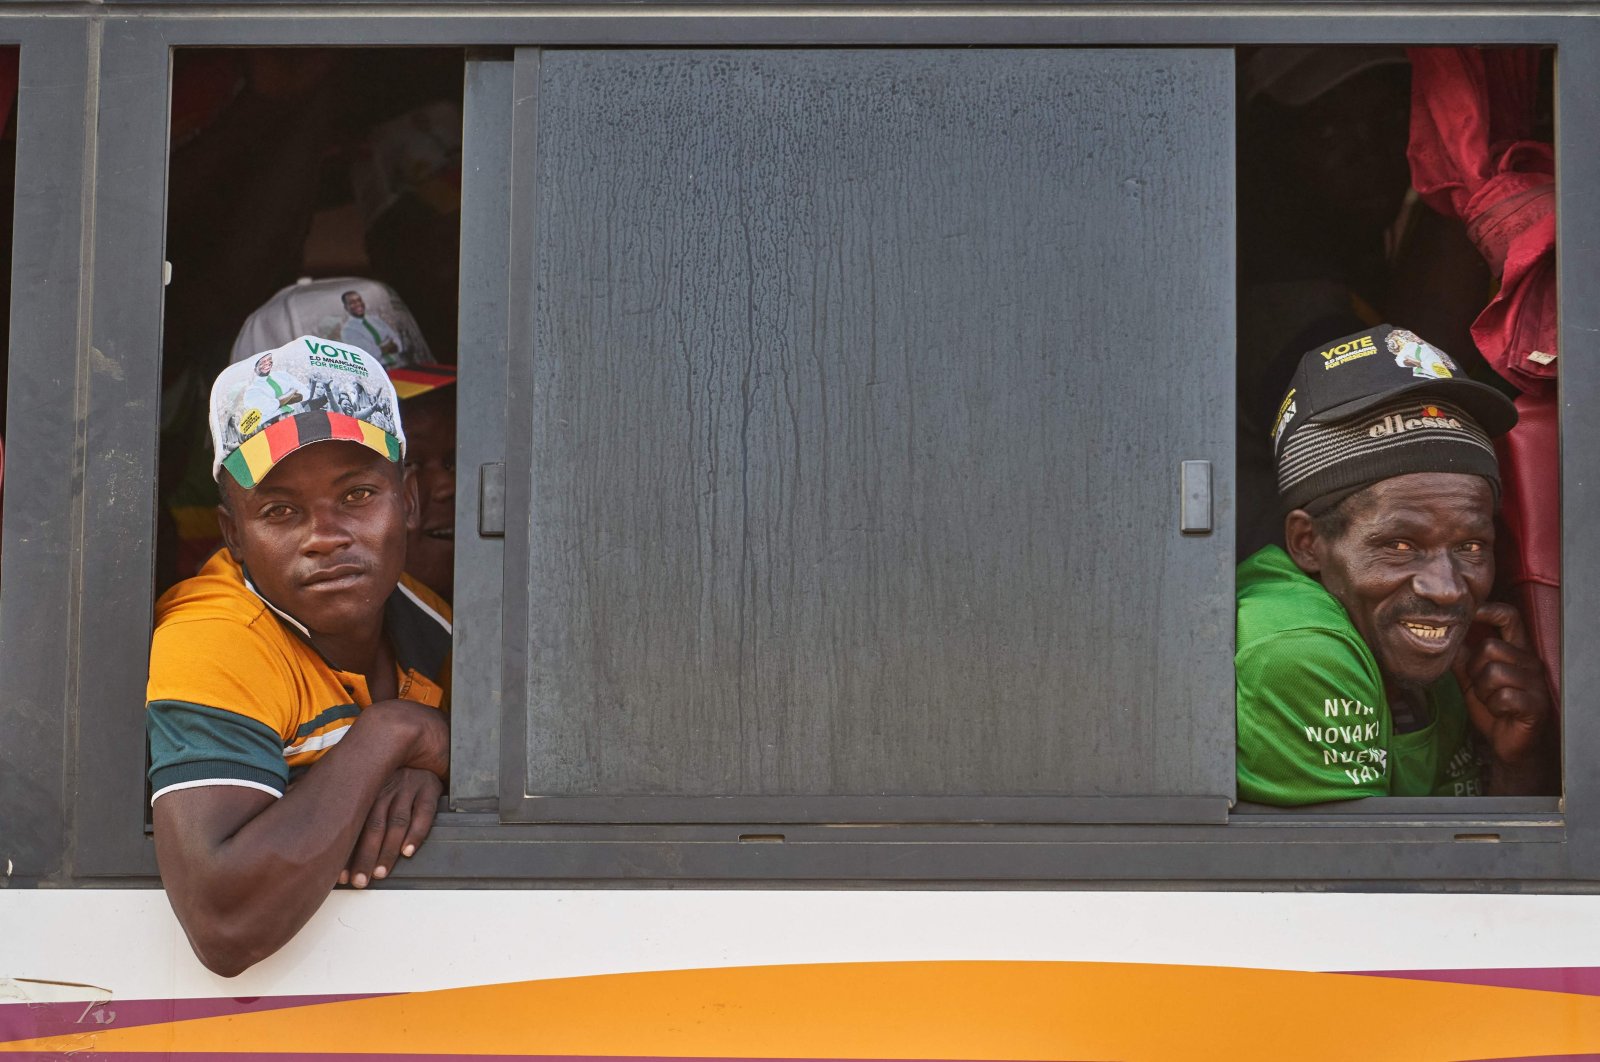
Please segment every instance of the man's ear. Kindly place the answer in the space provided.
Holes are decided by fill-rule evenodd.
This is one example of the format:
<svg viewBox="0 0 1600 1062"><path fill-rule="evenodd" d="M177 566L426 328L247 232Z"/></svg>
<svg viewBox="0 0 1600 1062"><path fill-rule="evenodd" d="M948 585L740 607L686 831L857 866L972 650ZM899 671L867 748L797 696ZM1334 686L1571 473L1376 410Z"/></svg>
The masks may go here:
<svg viewBox="0 0 1600 1062"><path fill-rule="evenodd" d="M218 526L221 531L224 543L235 561L242 563L242 558L239 546L239 531L232 512L226 504L219 504L216 508ZM223 490L229 489L223 486Z"/></svg>
<svg viewBox="0 0 1600 1062"><path fill-rule="evenodd" d="M402 465L402 490L405 508L405 525L408 532L416 532L420 527L420 491L416 469L408 465Z"/></svg>
<svg viewBox="0 0 1600 1062"><path fill-rule="evenodd" d="M1312 518L1304 509L1295 509L1285 516L1285 538L1286 550L1293 561L1306 574L1314 576L1321 572L1320 547L1321 541Z"/></svg>

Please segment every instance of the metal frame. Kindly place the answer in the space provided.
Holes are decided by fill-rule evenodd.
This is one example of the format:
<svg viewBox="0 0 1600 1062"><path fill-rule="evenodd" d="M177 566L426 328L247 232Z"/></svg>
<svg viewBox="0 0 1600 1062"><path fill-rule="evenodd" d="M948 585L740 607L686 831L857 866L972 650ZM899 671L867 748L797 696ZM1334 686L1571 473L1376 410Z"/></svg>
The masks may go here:
<svg viewBox="0 0 1600 1062"><path fill-rule="evenodd" d="M85 131L97 94L100 26L91 22L0 19L0 41L21 45L12 301L27 312L13 313L10 341L8 416L10 509L0 541L5 577L0 606L0 764L0 871L23 880L48 880L70 875L68 838L77 809L71 800L78 718L74 711L78 676L67 665L78 627L82 553L80 491L82 353L88 345L87 307L91 298L88 190L94 182L95 150Z"/></svg>
<svg viewBox="0 0 1600 1062"><path fill-rule="evenodd" d="M206 5L133 0L124 3L10 5L0 20L0 40L22 45L11 352L9 508L3 542L6 578L0 612L0 873L19 885L154 881L154 858L142 828L143 782L137 766L150 609L170 48L188 46L1059 46L1317 43L1538 43L1558 46L1562 342L1569 351L1600 331L1600 155L1583 135L1600 123L1600 4L1103 3L1090 5L659 6L596 3L576 8L490 2ZM850 882L928 886L961 883L1354 888L1399 883L1436 888L1590 890L1600 864L1600 705L1600 627L1588 602L1600 601L1600 558L1570 550L1564 575L1565 802L1431 801L1379 811L1236 814L1227 825L812 826L808 825L500 826L491 813L447 813L397 886L492 879L554 884L640 882ZM495 212L492 169L468 176L463 228L463 336L485 352L463 375L463 393L493 394L510 330L527 325L476 282L504 283L503 248L470 209ZM1600 519L1600 494L1586 456L1600 453L1600 417L1563 417L1564 541L1575 542ZM482 110L469 106L468 139L481 147L509 126L508 78L480 65ZM486 722L481 700L496 682L479 638L493 637L471 620L461 627L467 658L479 651L459 719ZM1575 356L1563 367L1563 404L1588 411L1600 396L1600 363ZM463 431L464 468L497 452L486 431ZM475 767L462 802L494 792ZM471 528L470 490L462 491L457 525ZM480 332L467 325L469 300L483 313ZM470 577L494 552L478 543Z"/></svg>
<svg viewBox="0 0 1600 1062"><path fill-rule="evenodd" d="M510 217L514 62L510 50L469 52L464 99L463 201L475 207L462 213L459 349L471 355L459 358L458 407L475 410L471 430L459 434L456 527L477 528L482 504L471 483L479 468L503 467L507 368L510 326L505 287L491 281L509 276L512 235L503 219ZM452 757L451 802L455 809L493 808L498 800L502 650L501 596L504 546L503 531L497 538L468 533L456 537L456 599L478 603L454 615L456 648L452 665Z"/></svg>

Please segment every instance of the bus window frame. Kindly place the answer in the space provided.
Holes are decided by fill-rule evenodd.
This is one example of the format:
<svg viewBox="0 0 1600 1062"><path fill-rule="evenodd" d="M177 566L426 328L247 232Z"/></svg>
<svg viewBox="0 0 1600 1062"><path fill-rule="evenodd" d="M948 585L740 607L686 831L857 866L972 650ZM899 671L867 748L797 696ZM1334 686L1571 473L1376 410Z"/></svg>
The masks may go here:
<svg viewBox="0 0 1600 1062"><path fill-rule="evenodd" d="M178 47L295 46L509 48L515 46L1235 46L1263 44L1532 44L1556 46L1563 342L1600 332L1600 155L1580 137L1600 122L1600 16L1510 13L1459 2L1402 11L1277 3L1239 9L1132 4L1114 13L1065 5L994 16L973 5L917 15L887 6L817 14L758 4L703 15L629 6L627 16L499 11L497 3L465 1L421 19L400 8L260 4L246 17L193 16L183 3L108 4L76 17L0 16L0 40L22 44L13 306L9 484L4 550L11 576L0 599L0 733L17 736L0 765L0 823L28 818L21 842L1 841L14 883L156 883L153 850L143 827L142 700L150 618L171 50ZM1600 600L1600 560L1569 549L1563 573L1565 798L1443 800L1234 815L1228 825L965 825L885 827L771 823L639 826L505 825L468 791L396 883L451 887L467 879L556 884L643 882L1106 884L1283 887L1330 881L1346 887L1412 880L1449 888L1517 888L1528 882L1574 884L1600 877L1600 766L1577 752L1600 747L1600 712L1582 708L1600 678L1600 623L1585 623L1574 602ZM1600 517L1600 488L1572 455L1600 453L1600 417L1562 418L1563 541L1573 542ZM462 395L492 393L511 327L505 292L476 291L484 331L461 337L499 350L500 365L483 373L463 358ZM504 260L471 212L488 198L463 203L463 236L490 240L463 257L462 292ZM1563 370L1564 405L1582 411L1600 396L1600 365L1579 357ZM500 118L469 119L466 196L480 196L495 172L486 166L473 184L474 145ZM463 428L463 470L494 456L494 442ZM477 788L486 776L482 730L459 742ZM458 528L477 527L476 490L458 490ZM499 637L496 620L458 627L468 640ZM461 570L487 587L496 583L463 549Z"/></svg>

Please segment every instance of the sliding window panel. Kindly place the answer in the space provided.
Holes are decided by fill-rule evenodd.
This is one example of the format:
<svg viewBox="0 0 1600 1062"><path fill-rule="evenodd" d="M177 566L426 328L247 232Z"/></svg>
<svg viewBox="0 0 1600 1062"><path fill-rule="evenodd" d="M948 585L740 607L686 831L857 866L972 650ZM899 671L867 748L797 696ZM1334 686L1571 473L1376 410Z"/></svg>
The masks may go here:
<svg viewBox="0 0 1600 1062"><path fill-rule="evenodd" d="M501 814L522 821L1220 821L1233 794L1232 541L1234 267L1233 60L1228 50L521 51L513 171L505 705Z"/></svg>

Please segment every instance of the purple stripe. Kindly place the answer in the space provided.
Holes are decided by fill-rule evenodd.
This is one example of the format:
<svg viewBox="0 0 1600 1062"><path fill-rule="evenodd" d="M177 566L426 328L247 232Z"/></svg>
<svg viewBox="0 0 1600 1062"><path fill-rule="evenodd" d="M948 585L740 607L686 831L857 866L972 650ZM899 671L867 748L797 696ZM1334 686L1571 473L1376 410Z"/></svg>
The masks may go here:
<svg viewBox="0 0 1600 1062"><path fill-rule="evenodd" d="M1466 1062L1600 1062L1600 1054L1589 1053L1585 1054L1548 1055L1538 1056L1518 1056L1514 1058L1503 1058L1468 1060Z"/></svg>
<svg viewBox="0 0 1600 1062"><path fill-rule="evenodd" d="M1433 981L1600 996L1600 967L1553 967L1548 968L1384 971L1345 971L1353 974Z"/></svg>
<svg viewBox="0 0 1600 1062"><path fill-rule="evenodd" d="M1600 1054L1587 1053L1585 1054L1574 1054L1508 1057L1502 1058L1491 1058L1464 1060L1464 1062L1600 1062Z"/></svg>
<svg viewBox="0 0 1600 1062"><path fill-rule="evenodd" d="M392 993L184 999L124 1000L0 1004L0 1042L51 1036L91 1034L102 1031L194 1019L242 1014L369 998Z"/></svg>

